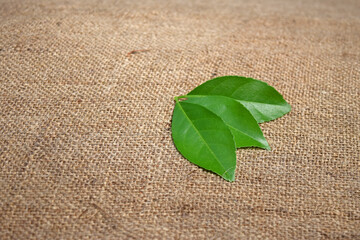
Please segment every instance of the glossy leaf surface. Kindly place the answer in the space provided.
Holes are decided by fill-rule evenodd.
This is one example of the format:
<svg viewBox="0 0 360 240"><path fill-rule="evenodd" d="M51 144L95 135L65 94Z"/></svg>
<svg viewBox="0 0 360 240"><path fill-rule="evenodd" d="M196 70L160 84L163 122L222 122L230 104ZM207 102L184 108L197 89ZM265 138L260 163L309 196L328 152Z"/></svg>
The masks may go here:
<svg viewBox="0 0 360 240"><path fill-rule="evenodd" d="M235 177L236 160L235 145L233 137L228 127L221 118L201 105L190 103L186 101L178 101L177 99L173 115L172 124L172 135L175 146L183 156L193 163L201 167L216 173L229 181L233 181Z"/></svg>
<svg viewBox="0 0 360 240"><path fill-rule="evenodd" d="M266 149L270 149L269 145L264 137L262 132L257 122L248 110L244 106L234 99L222 96L188 95L185 102L197 104L206 108L221 118L228 127L232 134L233 134L235 143L237 148L244 147L258 147Z"/></svg>
<svg viewBox="0 0 360 240"><path fill-rule="evenodd" d="M258 147L266 149L270 149L269 145L257 123L273 120L285 114L291 110L290 106L277 91L266 83L258 80L237 76L225 76L210 80L202 84L186 95L175 97L176 102L172 120L172 133L174 144L181 154L191 162L199 166L216 173L229 181L233 181L235 176L236 162L236 148L245 147Z"/></svg>
<svg viewBox="0 0 360 240"><path fill-rule="evenodd" d="M251 113L258 123L273 120L289 112L291 109L290 105L284 100L280 93L266 83L255 79L236 76L225 76L221 77L215 78L204 83L192 90L188 95L220 95L235 99L245 106Z"/></svg>

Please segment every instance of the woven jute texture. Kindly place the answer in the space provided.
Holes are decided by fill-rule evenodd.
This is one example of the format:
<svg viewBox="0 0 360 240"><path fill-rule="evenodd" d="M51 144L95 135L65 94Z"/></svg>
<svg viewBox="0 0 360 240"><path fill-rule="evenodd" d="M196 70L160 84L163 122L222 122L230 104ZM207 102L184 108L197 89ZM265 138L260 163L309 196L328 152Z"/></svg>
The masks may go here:
<svg viewBox="0 0 360 240"><path fill-rule="evenodd" d="M360 0L322 1L315 0L293 1L278 0L146 1L35 1L0 1L0 239L360 239ZM260 125L273 150L269 151L253 148L237 149L236 182L230 183L212 173L199 168L182 157L173 144L170 129L175 96L182 95L211 78L224 75L238 75L260 79L275 87L292 106L292 111L283 117Z"/></svg>

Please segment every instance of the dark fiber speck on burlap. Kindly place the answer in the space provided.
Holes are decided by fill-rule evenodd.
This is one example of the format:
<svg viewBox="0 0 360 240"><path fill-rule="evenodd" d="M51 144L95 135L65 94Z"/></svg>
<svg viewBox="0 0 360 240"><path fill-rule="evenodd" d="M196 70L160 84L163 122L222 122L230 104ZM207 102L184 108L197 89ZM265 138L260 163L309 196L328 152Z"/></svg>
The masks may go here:
<svg viewBox="0 0 360 240"><path fill-rule="evenodd" d="M296 1L277 0L147 1L64 1L0 1L0 239L360 239L360 126L360 0L312 0ZM237 150L236 182L231 183L190 163L173 146L170 129L175 96L182 95L211 78L224 75L240 75L263 80L276 88L293 107L290 114L261 126L273 150L269 151L252 148Z"/></svg>

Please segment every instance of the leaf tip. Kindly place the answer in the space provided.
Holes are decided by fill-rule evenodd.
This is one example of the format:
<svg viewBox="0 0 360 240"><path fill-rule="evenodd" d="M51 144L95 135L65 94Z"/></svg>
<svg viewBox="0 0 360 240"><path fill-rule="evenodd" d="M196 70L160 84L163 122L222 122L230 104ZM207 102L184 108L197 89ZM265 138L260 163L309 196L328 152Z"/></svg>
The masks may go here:
<svg viewBox="0 0 360 240"><path fill-rule="evenodd" d="M289 113L292 109L292 106L287 102L286 102L288 106L287 107Z"/></svg>
<svg viewBox="0 0 360 240"><path fill-rule="evenodd" d="M233 167L232 167L225 171L221 176L222 177L226 180L230 182L236 181L235 180L235 172L236 166L235 166Z"/></svg>
<svg viewBox="0 0 360 240"><path fill-rule="evenodd" d="M265 144L263 145L263 149L270 151L271 149L270 145L269 144L266 140L265 138Z"/></svg>

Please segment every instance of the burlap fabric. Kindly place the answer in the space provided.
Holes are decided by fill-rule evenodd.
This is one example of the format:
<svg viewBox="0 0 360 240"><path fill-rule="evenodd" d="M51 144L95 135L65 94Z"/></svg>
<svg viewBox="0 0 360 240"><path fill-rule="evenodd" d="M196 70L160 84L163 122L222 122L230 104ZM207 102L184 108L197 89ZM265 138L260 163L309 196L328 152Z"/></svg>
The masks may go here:
<svg viewBox="0 0 360 240"><path fill-rule="evenodd" d="M75 1L0 1L0 167L0 239L268 239L360 239L360 176L359 172L360 110L360 1L287 1L281 0L231 1ZM190 163L179 154L173 144L170 129L174 96L182 95L207 80L221 75L240 75L260 79L274 86L294 108L290 114L261 126L273 150L237 149L236 182L230 183Z"/></svg>

